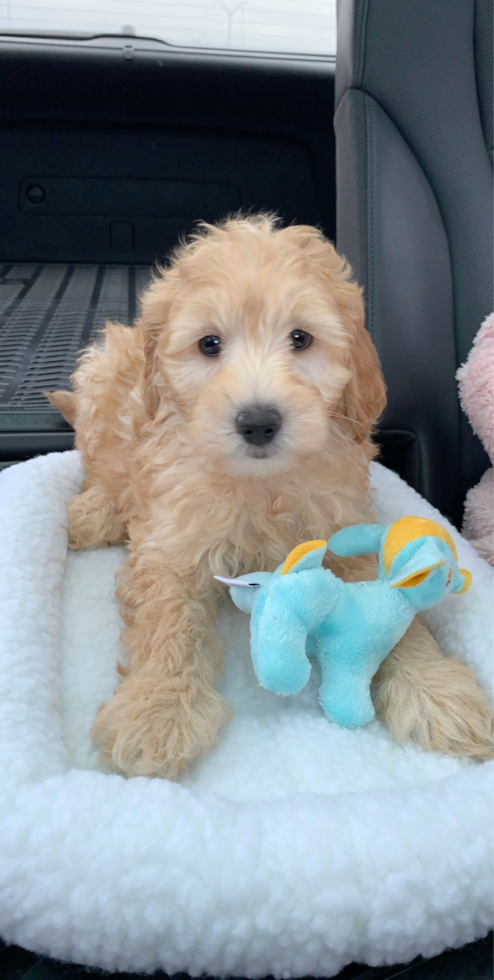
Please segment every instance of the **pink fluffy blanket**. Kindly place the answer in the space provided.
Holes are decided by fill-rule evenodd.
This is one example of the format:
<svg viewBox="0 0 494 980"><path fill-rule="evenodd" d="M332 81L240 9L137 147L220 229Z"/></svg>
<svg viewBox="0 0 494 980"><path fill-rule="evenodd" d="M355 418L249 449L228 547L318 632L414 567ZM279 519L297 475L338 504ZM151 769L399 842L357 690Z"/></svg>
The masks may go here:
<svg viewBox="0 0 494 980"><path fill-rule="evenodd" d="M494 312L486 318L478 332L467 360L457 372L461 404L475 432L481 440L492 463L494 459ZM479 483L468 492L465 503L463 532L483 558L494 566L494 470L491 466L485 473Z"/></svg>

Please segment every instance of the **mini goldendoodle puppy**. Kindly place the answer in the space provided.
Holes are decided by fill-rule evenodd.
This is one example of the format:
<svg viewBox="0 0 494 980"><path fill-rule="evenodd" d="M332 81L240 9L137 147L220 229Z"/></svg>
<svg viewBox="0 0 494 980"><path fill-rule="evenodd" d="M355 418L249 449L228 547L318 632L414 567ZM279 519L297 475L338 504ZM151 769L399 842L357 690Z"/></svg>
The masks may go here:
<svg viewBox="0 0 494 980"><path fill-rule="evenodd" d="M215 611L221 592L212 575L234 576L252 569L273 569L299 541L328 537L344 525L370 520L371 505L368 482L372 429L385 404L385 391L375 349L364 327L364 309L359 287L350 281L351 269L315 228L297 226L282 229L268 216L229 220L217 227L205 226L179 250L142 297L142 315L134 329L109 323L101 340L83 355L73 378L73 393L55 393L50 399L74 425L86 473L84 488L69 503L69 538L73 549L129 541L129 554L118 586L129 658L119 689L97 716L93 735L110 765L128 775L173 777L213 745L230 712L214 684L221 660L221 642L215 631ZM484 759L492 756L492 723L487 704L472 672L457 660L444 657L426 628L417 619L376 675L376 708L398 740L413 739L428 749ZM333 569L344 578L375 576L374 558L335 560Z"/></svg>

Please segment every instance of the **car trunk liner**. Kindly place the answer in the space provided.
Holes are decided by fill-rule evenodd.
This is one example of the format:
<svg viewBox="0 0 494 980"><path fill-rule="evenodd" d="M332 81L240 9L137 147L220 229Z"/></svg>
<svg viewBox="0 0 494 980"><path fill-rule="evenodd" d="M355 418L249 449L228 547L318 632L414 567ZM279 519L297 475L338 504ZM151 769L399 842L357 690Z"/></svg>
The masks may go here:
<svg viewBox="0 0 494 980"><path fill-rule="evenodd" d="M40 452L69 448L73 441L73 434L69 426L48 403L42 392L67 388L78 354L97 334L107 320L117 320L129 325L134 322L138 308L138 297L148 283L151 273L149 266L137 265L39 264L2 264L0 268L0 459L4 465Z"/></svg>

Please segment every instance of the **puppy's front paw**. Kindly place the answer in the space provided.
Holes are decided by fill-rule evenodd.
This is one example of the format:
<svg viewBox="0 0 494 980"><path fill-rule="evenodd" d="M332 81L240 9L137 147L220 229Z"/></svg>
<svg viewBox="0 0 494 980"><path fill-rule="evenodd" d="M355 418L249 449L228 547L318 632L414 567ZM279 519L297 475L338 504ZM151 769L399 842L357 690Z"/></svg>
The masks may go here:
<svg viewBox="0 0 494 980"><path fill-rule="evenodd" d="M460 757L471 757L481 760L492 759L494 755L493 742L493 718L485 697L473 672L456 658L439 657L420 663L416 669L413 664L397 673L384 675L376 695L376 711L385 719L391 730L400 741L411 739L426 749Z"/></svg>
<svg viewBox="0 0 494 980"><path fill-rule="evenodd" d="M228 706L219 693L213 690L195 687L189 690L181 678L164 678L141 671L126 678L115 695L101 708L93 727L93 737L105 763L128 776L158 776L173 779L193 761L204 753L215 743L219 729L229 716Z"/></svg>
<svg viewBox="0 0 494 980"><path fill-rule="evenodd" d="M69 499L68 508L68 527L69 547L74 550L105 547L109 544L116 544L125 541L125 530L117 515L114 504L106 494L98 487L90 487Z"/></svg>

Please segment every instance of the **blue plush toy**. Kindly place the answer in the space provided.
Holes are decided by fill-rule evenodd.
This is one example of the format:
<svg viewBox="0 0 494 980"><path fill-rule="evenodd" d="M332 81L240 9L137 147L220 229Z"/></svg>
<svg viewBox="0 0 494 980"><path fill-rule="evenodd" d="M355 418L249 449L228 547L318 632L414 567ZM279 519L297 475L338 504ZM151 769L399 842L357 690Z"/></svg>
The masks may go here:
<svg viewBox="0 0 494 980"><path fill-rule="evenodd" d="M449 592L458 593L468 591L471 573L458 567L456 546L448 531L433 521L415 517L405 517L390 525L365 524L348 527L334 534L328 541L313 541L297 546L274 573L261 572L233 579L217 578L229 585L233 602L243 611L251 614L251 652L257 678L264 688L282 695L297 694L307 684L311 670L308 657L315 654L321 669L320 701L327 716L341 726L352 728L368 724L375 715L370 693L371 681L382 662L405 633L417 612L436 606ZM345 583L322 565L327 548L339 556L379 553L378 580Z"/></svg>

